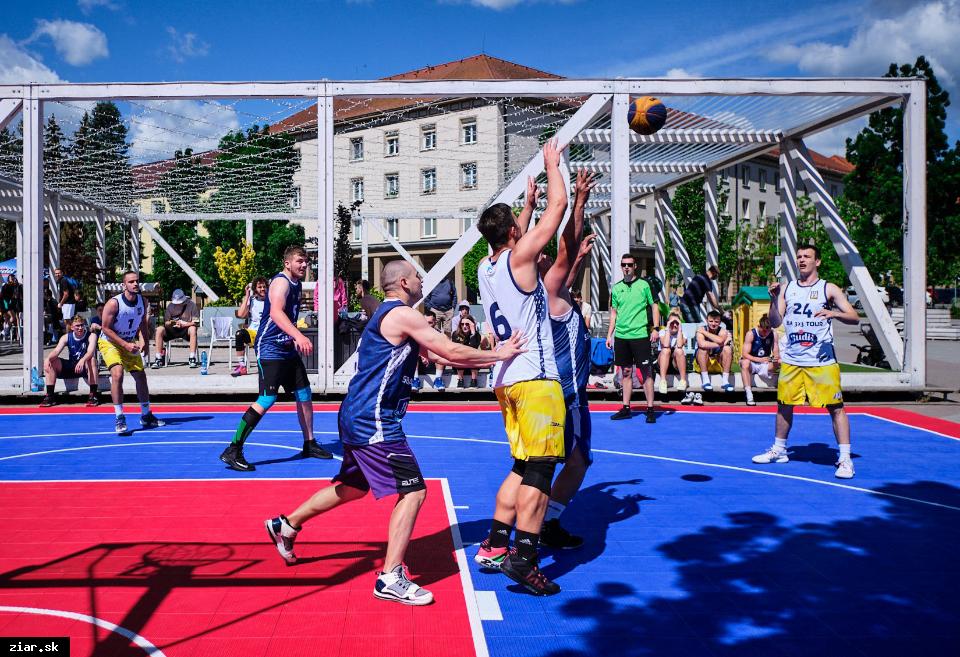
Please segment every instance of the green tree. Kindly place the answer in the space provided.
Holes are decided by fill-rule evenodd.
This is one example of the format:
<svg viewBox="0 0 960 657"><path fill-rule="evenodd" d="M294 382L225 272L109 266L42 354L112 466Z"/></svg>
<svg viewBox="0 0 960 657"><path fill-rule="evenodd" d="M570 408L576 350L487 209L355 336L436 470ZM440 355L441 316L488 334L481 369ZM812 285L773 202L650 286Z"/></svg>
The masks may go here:
<svg viewBox="0 0 960 657"><path fill-rule="evenodd" d="M866 128L853 139L847 139L846 157L857 167L845 180L843 213L868 269L876 275L887 270L902 271L903 207L902 167L903 155L902 110L897 106L871 114ZM927 80L926 148L927 162L927 248L928 280L933 283L950 283L960 270L960 206L956 202L960 171L960 141L950 148L945 131L946 109L949 105L949 94L940 86L929 62L922 56L913 64L891 64L884 77L921 77Z"/></svg>
<svg viewBox="0 0 960 657"><path fill-rule="evenodd" d="M19 133L19 129L11 132L6 126L0 132L0 175L17 180L21 180L22 160L22 138ZM0 220L0 260L6 260L16 256L16 223Z"/></svg>
<svg viewBox="0 0 960 657"><path fill-rule="evenodd" d="M336 211L336 236L334 246L334 277L339 278L349 285L350 272L353 256L351 245L352 217L351 211L341 203L338 203ZM357 206L360 202L354 202L353 207Z"/></svg>
<svg viewBox="0 0 960 657"><path fill-rule="evenodd" d="M702 273L706 263L705 238L705 198L703 190L703 178L678 186L671 201L683 241L689 255L694 273ZM739 254L735 246L734 232L730 227L731 217L723 212L718 218L718 266L721 272L721 282L726 277L731 276L737 268ZM682 276L669 232L665 226L665 268L667 278L677 284L681 282ZM722 181L718 181L717 194L718 208L722 211L726 206L728 194L726 184Z"/></svg>
<svg viewBox="0 0 960 657"><path fill-rule="evenodd" d="M44 185L49 188L61 189L63 174L63 165L68 147L65 135L56 120L55 115L51 115L46 124L44 132L44 151L43 155L44 175Z"/></svg>
<svg viewBox="0 0 960 657"><path fill-rule="evenodd" d="M821 250L821 264L818 270L819 277L843 287L847 285L847 275L841 262L812 201L807 196L799 196L797 200L797 245L816 244ZM794 254L784 254L784 257L794 257Z"/></svg>

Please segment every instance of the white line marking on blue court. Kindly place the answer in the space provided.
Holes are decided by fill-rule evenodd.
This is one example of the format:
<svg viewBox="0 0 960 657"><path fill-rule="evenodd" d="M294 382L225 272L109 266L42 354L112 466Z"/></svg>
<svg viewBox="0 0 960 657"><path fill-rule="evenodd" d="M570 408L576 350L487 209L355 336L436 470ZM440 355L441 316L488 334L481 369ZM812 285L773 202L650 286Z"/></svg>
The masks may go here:
<svg viewBox="0 0 960 657"><path fill-rule="evenodd" d="M475 592L477 603L479 609L480 619L486 621L502 621L504 618L498 602L496 591L484 591L480 590Z"/></svg>
<svg viewBox="0 0 960 657"><path fill-rule="evenodd" d="M30 614L51 616L86 622L123 636L141 648L144 652L152 657L165 657L164 653L155 645L137 633L115 624L92 616L66 611L52 609L10 606L0 606L0 612Z"/></svg>
<svg viewBox="0 0 960 657"><path fill-rule="evenodd" d="M223 441L154 441L152 442L138 442L114 444L86 446L56 449L0 457L0 461L58 453L81 451L105 448L146 446L183 445L203 444L224 445ZM244 445L270 447L301 452L303 447L294 447L287 445L280 445L252 442L248 442ZM342 461L342 457L333 454L334 459Z"/></svg>
<svg viewBox="0 0 960 657"><path fill-rule="evenodd" d="M456 505L452 508L459 510L465 510L470 508L469 506L465 505Z"/></svg>

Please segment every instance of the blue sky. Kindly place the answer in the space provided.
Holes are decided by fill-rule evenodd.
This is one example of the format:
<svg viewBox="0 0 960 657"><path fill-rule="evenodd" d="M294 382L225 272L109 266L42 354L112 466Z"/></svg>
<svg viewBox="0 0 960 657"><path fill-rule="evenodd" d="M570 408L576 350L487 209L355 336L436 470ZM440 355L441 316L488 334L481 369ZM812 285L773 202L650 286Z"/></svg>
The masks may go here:
<svg viewBox="0 0 960 657"><path fill-rule="evenodd" d="M45 81L271 80L334 79L373 79L482 52L568 77L648 76L880 76L891 61L912 61L921 53L931 58L941 81L957 101L960 61L960 0L861 0L857 2L816 1L799 5L756 0L719 3L692 0L682 4L587 0L326 0L277 2L221 1L39 0L6 6L0 32L0 82ZM822 150L836 151L853 126L812 142ZM960 137L958 118L950 115L950 135Z"/></svg>

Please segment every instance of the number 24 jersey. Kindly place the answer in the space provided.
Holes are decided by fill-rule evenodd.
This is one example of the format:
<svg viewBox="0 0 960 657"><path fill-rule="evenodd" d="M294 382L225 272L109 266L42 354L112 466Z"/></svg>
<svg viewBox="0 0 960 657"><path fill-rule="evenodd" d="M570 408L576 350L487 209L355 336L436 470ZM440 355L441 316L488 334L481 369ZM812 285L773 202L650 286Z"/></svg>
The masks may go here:
<svg viewBox="0 0 960 657"><path fill-rule="evenodd" d="M782 351L781 358L784 363L797 366L821 366L835 363L834 344L831 320L825 317L817 317L816 313L828 306L826 282L821 279L808 286L802 286L794 281L789 282L784 293L785 309L783 321L786 337L786 345Z"/></svg>

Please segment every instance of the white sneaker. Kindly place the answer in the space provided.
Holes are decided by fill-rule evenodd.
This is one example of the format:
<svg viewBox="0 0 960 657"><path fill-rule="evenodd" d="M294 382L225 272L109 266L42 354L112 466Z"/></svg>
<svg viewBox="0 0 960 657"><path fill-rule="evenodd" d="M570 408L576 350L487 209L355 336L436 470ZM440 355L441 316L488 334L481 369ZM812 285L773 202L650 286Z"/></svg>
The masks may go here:
<svg viewBox="0 0 960 657"><path fill-rule="evenodd" d="M682 399L681 402L682 405L689 405L693 403L695 398L695 393L692 391L688 391Z"/></svg>
<svg viewBox="0 0 960 657"><path fill-rule="evenodd" d="M668 390L667 384L665 379L661 378L657 385L657 391L661 394L667 394Z"/></svg>
<svg viewBox="0 0 960 657"><path fill-rule="evenodd" d="M399 602L403 604L418 606L426 605L433 602L433 594L410 580L405 567L402 563L389 572L380 573L376 581L373 595L380 599Z"/></svg>
<svg viewBox="0 0 960 657"><path fill-rule="evenodd" d="M678 379L675 383L675 389L682 392L682 391L686 390L688 384L686 380L682 379Z"/></svg>
<svg viewBox="0 0 960 657"><path fill-rule="evenodd" d="M769 448L766 452L752 457L752 461L759 464L780 463L785 463L789 461L786 451L783 449L774 445Z"/></svg>
<svg viewBox="0 0 960 657"><path fill-rule="evenodd" d="M297 558L293 551L294 547L294 543L298 533L283 516L280 516L264 521L268 534L273 541L280 555L288 565L296 563Z"/></svg>
<svg viewBox="0 0 960 657"><path fill-rule="evenodd" d="M855 471L851 460L848 458L846 459L842 459L836 463L835 477L843 479L850 479L854 477Z"/></svg>
<svg viewBox="0 0 960 657"><path fill-rule="evenodd" d="M694 395L693 401L693 405L698 406L703 406L703 398L701 393L697 391Z"/></svg>

